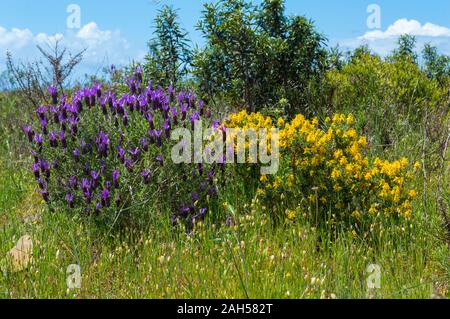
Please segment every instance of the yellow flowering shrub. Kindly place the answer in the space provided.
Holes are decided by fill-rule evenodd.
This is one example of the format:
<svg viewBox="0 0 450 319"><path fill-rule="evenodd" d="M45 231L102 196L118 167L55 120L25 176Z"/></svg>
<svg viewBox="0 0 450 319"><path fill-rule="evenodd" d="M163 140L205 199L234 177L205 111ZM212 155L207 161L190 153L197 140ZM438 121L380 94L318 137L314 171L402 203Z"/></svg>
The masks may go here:
<svg viewBox="0 0 450 319"><path fill-rule="evenodd" d="M327 118L321 126L317 118L307 119L302 115L297 115L290 123L281 119L273 120L260 114L249 114L244 111L231 115L225 123L226 127L255 128L279 128L280 165L277 175L259 175L260 186L256 193L264 207L270 207L275 215L293 219L294 213L298 216L309 217L320 223L334 224L340 222L355 224L362 223L368 219L379 216L390 216L397 218L409 219L412 215L411 201L417 196L416 191L408 186L412 175L413 166L404 158L391 162L377 158L369 158L367 141L365 137L358 134L353 126L356 121L352 115L337 114L332 118ZM418 168L417 162L414 169Z"/></svg>

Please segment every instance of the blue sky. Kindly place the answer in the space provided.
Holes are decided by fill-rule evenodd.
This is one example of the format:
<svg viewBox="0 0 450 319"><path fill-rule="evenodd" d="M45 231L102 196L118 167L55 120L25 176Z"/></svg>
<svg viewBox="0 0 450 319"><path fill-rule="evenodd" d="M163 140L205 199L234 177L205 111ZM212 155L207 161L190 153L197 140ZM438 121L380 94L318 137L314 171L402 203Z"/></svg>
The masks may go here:
<svg viewBox="0 0 450 319"><path fill-rule="evenodd" d="M211 1L201 0L131 0L126 1L110 0L42 0L38 1L26 0L1 0L0 5L0 71L4 69L4 57L6 50L12 51L16 57L26 61L37 56L35 45L50 42L57 38L61 38L64 44L74 51L87 47L86 59L82 68L84 72L91 72L101 66L113 63L121 65L135 59L140 60L145 53L147 40L152 36L152 22L159 8L166 3L178 9L183 27L189 31L191 40L199 45L203 43L200 33L194 29L200 17L203 4ZM331 47L337 44L345 48L353 48L363 43L368 44L380 54L385 54L393 49L395 41L399 34L407 32L418 36L420 46L429 41L436 45L442 53L450 54L450 0L430 0L426 1L410 0L347 0L343 1L331 0L286 0L286 9L288 14L304 15L313 20L318 28L329 40ZM372 4L379 5L381 16L379 29L369 29L367 23L367 7ZM67 21L70 14L66 10L71 3L80 7L80 28L68 28Z"/></svg>

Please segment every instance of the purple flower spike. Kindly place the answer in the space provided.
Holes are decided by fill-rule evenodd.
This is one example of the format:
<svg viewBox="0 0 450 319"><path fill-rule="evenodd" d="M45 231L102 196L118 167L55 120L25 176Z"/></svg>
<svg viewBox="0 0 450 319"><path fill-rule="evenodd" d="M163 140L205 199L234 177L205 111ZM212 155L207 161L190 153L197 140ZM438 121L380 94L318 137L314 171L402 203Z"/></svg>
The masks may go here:
<svg viewBox="0 0 450 319"><path fill-rule="evenodd" d="M144 184L148 184L150 182L150 178L151 174L150 171L146 170L144 170L143 172L142 170L141 176L142 176L144 180Z"/></svg>
<svg viewBox="0 0 450 319"><path fill-rule="evenodd" d="M40 178L40 168L38 163L33 163L32 165L32 169L34 174L37 180L38 179Z"/></svg>
<svg viewBox="0 0 450 319"><path fill-rule="evenodd" d="M98 135L97 134L96 141L97 149L99 153L102 157L107 157L108 148L110 141L108 135L101 131Z"/></svg>
<svg viewBox="0 0 450 319"><path fill-rule="evenodd" d="M69 205L69 207L73 209L74 207L74 195L71 193L70 193L66 195L66 200Z"/></svg>
<svg viewBox="0 0 450 319"><path fill-rule="evenodd" d="M91 183L89 179L85 178L83 178L81 184L81 188L85 193L91 189Z"/></svg>
<svg viewBox="0 0 450 319"><path fill-rule="evenodd" d="M96 203L94 213L95 211L96 216L97 215L99 214L101 209L101 205L100 203Z"/></svg>
<svg viewBox="0 0 450 319"><path fill-rule="evenodd" d="M156 143L155 142L155 131L151 129L150 128L148 132L149 138L149 142L152 144Z"/></svg>
<svg viewBox="0 0 450 319"><path fill-rule="evenodd" d="M128 151L132 157L133 161L137 161L139 157L140 153L140 149L137 147L134 149L132 149Z"/></svg>
<svg viewBox="0 0 450 319"><path fill-rule="evenodd" d="M142 147L142 148L146 153L148 150L148 148L149 144L148 139L144 137L145 138L141 138L140 141L140 143Z"/></svg>
<svg viewBox="0 0 450 319"><path fill-rule="evenodd" d="M67 144L65 136L65 131L63 130L62 129L59 133L59 138L61 142L62 147L65 149L67 148Z"/></svg>
<svg viewBox="0 0 450 319"><path fill-rule="evenodd" d="M69 187L74 190L76 190L78 187L78 181L76 176L70 176L69 179Z"/></svg>
<svg viewBox="0 0 450 319"><path fill-rule="evenodd" d="M85 190L83 193L87 204L90 204L92 200L92 194L90 190Z"/></svg>
<svg viewBox="0 0 450 319"><path fill-rule="evenodd" d="M120 174L118 170L114 170L112 173L113 184L115 188L119 188L119 180Z"/></svg>
<svg viewBox="0 0 450 319"><path fill-rule="evenodd" d="M39 190L39 192L41 195L44 201L47 202L49 201L49 194L47 188L43 188L45 189Z"/></svg>
<svg viewBox="0 0 450 319"><path fill-rule="evenodd" d="M100 98L102 95L102 83L96 83L93 88L93 89L95 92L98 98Z"/></svg>
<svg viewBox="0 0 450 319"><path fill-rule="evenodd" d="M79 154L80 156L79 151L79 150L80 149L76 148L73 150L73 155L75 159L76 162L80 161L79 160Z"/></svg>
<svg viewBox="0 0 450 319"><path fill-rule="evenodd" d="M145 114L145 117L149 123L151 131L152 130L156 129L155 128L154 125L153 118L152 114L149 112Z"/></svg>
<svg viewBox="0 0 450 319"><path fill-rule="evenodd" d="M195 112L190 116L191 128L193 130L194 130L195 124L199 119L200 121L200 117L199 113Z"/></svg>
<svg viewBox="0 0 450 319"><path fill-rule="evenodd" d="M125 159L125 150L120 146L118 146L117 149L118 154L118 158L122 164L124 163Z"/></svg>
<svg viewBox="0 0 450 319"><path fill-rule="evenodd" d="M133 75L132 77L127 80L127 83L131 92L133 95L136 94L137 86L136 88L136 83Z"/></svg>
<svg viewBox="0 0 450 319"><path fill-rule="evenodd" d="M200 115L203 116L204 114L204 101L202 100L199 101L199 105Z"/></svg>
<svg viewBox="0 0 450 319"><path fill-rule="evenodd" d="M43 134L45 135L47 134L47 130L48 122L46 117L42 117L44 118L40 118L40 122L42 129Z"/></svg>
<svg viewBox="0 0 450 319"><path fill-rule="evenodd" d="M48 93L50 94L52 98L52 102L54 105L57 104L58 100L57 91L56 87L52 86L51 85L48 89Z"/></svg>
<svg viewBox="0 0 450 319"><path fill-rule="evenodd" d="M182 104L180 110L182 114L182 116L181 120L184 121L185 121L187 114L188 105L186 104Z"/></svg>
<svg viewBox="0 0 450 319"><path fill-rule="evenodd" d="M143 80L142 76L143 70L142 72L142 68L139 64L136 69L136 77L139 82L142 83Z"/></svg>
<svg viewBox="0 0 450 319"><path fill-rule="evenodd" d="M34 140L33 139L34 133L32 125L31 124L29 125L23 125L22 128L23 131L27 136L30 143Z"/></svg>
<svg viewBox="0 0 450 319"><path fill-rule="evenodd" d="M45 117L45 114L47 110L47 107L43 105L39 106L36 110L36 112L39 118L42 119Z"/></svg>
<svg viewBox="0 0 450 319"><path fill-rule="evenodd" d="M162 155L158 155L156 158L157 161L162 165L164 165L164 161Z"/></svg>
<svg viewBox="0 0 450 319"><path fill-rule="evenodd" d="M165 135L167 139L170 138L170 122L166 120L163 125L163 130L164 128Z"/></svg>
<svg viewBox="0 0 450 319"><path fill-rule="evenodd" d="M109 207L110 205L110 196L109 191L106 187L101 193L101 202L103 207Z"/></svg>
<svg viewBox="0 0 450 319"><path fill-rule="evenodd" d="M161 130L157 130L156 129L155 134L157 141L157 145L158 147L162 147L162 135L161 137L162 132Z"/></svg>
<svg viewBox="0 0 450 319"><path fill-rule="evenodd" d="M127 158L126 158L124 162L125 165L128 171L131 172L133 171L134 164L132 160Z"/></svg>
<svg viewBox="0 0 450 319"><path fill-rule="evenodd" d="M58 136L56 132L52 131L53 132L50 132L49 136L50 146L54 148L57 147L58 144L57 139Z"/></svg>
<svg viewBox="0 0 450 319"><path fill-rule="evenodd" d="M41 134L36 134L34 138L35 141L38 146L40 152L42 149L43 138Z"/></svg>
<svg viewBox="0 0 450 319"><path fill-rule="evenodd" d="M94 189L98 187L99 185L99 183L100 173L95 171L91 171L90 174L90 175L92 179L92 186Z"/></svg>
<svg viewBox="0 0 450 319"><path fill-rule="evenodd" d="M176 107L172 107L171 110L172 118L175 125L179 124L178 123L177 113L177 109Z"/></svg>

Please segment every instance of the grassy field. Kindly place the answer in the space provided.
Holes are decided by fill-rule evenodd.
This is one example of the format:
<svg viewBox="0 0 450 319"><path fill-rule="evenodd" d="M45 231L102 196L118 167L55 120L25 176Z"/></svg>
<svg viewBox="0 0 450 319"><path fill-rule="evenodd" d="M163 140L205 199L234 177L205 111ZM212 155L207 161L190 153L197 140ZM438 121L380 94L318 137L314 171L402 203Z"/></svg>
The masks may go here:
<svg viewBox="0 0 450 319"><path fill-rule="evenodd" d="M448 248L441 239L442 232L439 217L432 213L425 217L420 199L415 202L414 217L409 227L393 227L378 235L376 245L344 231L333 241L325 239L315 228L299 222L288 222L281 226L274 227L264 211L255 211L243 204L238 192L227 194L227 202L221 207L234 217L233 225L218 224L199 227L190 235L180 230L174 230L165 220L141 230L100 230L92 224L58 211L50 213L36 192L32 177L26 168L29 163L27 159L15 156L19 144L15 133L6 126L2 128L2 151L0 163L0 298L419 298L448 297L449 267ZM24 252L31 258L23 270L18 271L7 254L24 234L30 236L33 243L32 251ZM69 275L67 269L72 263L81 267L81 289L69 289L66 282ZM366 268L372 263L380 266L380 289L368 289L367 280L371 278ZM14 114L14 110L3 103L3 119ZM428 207L430 212L434 212L433 201L430 197ZM420 175L416 183L421 186Z"/></svg>

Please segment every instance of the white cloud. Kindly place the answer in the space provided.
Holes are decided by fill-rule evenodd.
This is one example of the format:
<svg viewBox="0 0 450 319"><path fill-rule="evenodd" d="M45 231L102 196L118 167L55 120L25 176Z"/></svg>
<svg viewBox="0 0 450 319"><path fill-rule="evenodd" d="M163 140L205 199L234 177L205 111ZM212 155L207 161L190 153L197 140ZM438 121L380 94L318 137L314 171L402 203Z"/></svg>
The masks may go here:
<svg viewBox="0 0 450 319"><path fill-rule="evenodd" d="M44 33L38 33L34 38L34 39L37 44L41 44L54 43L58 41L62 41L64 39L64 35L58 33L53 35L48 35Z"/></svg>
<svg viewBox="0 0 450 319"><path fill-rule="evenodd" d="M24 29L12 28L10 32L6 29L0 26L0 47L22 48L31 40L33 36L31 31L28 29Z"/></svg>
<svg viewBox="0 0 450 319"><path fill-rule="evenodd" d="M109 41L111 38L112 32L109 30L104 31L100 30L96 23L94 22L90 22L82 27L79 31L76 36L77 38L96 43L99 43Z"/></svg>
<svg viewBox="0 0 450 319"><path fill-rule="evenodd" d="M397 43L399 36L406 34L416 36L417 43L416 47L418 51L422 50L425 44L429 43L432 45L437 47L440 52L445 54L450 55L450 29L446 27L437 25L432 23L421 24L418 20L398 19L384 31L380 30L371 31L367 32L361 36L351 39L338 40L332 41L332 45L338 45L346 49L354 49L362 45L368 45L371 50L376 53L385 56L391 53L398 46Z"/></svg>
<svg viewBox="0 0 450 319"><path fill-rule="evenodd" d="M403 19L399 19L391 25L384 31L377 30L368 32L359 38L361 40L369 40L387 39L401 36L402 35L407 34L415 36L432 37L450 37L450 29L448 28L430 23L429 22L422 25L419 21L413 20Z"/></svg>
<svg viewBox="0 0 450 319"><path fill-rule="evenodd" d="M141 56L141 52L136 49L132 49L128 41L124 38L119 30L102 30L94 21L83 26L78 30L69 29L63 34L60 33L52 34L41 33L33 34L31 30L14 28L8 30L0 25L0 71L5 70L5 57L6 51L11 51L16 60L30 61L40 57L36 45L44 46L58 41L72 53L76 53L82 50L87 49L82 63L79 67L79 74L94 72L109 64L123 65Z"/></svg>

